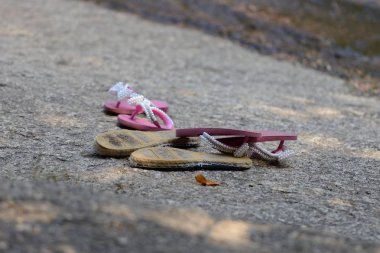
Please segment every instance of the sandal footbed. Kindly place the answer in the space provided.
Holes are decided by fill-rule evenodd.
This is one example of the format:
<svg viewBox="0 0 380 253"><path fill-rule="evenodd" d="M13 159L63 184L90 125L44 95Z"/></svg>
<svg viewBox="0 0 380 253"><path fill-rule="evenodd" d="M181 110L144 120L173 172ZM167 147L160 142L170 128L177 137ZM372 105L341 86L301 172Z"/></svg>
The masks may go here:
<svg viewBox="0 0 380 253"><path fill-rule="evenodd" d="M252 160L246 157L238 158L224 154L217 154L198 152L174 148L162 147L154 147L150 148L140 149L132 153L129 160L132 166L156 169L171 169L175 168L178 169L185 168L210 167L226 167L240 169L249 169L252 165Z"/></svg>
<svg viewBox="0 0 380 253"><path fill-rule="evenodd" d="M165 131L172 130L172 127L170 128L164 125L162 125L160 129L154 124L146 118L142 118L136 117L132 119L131 115L129 115L119 114L117 120L120 125L125 127L143 131Z"/></svg>
<svg viewBox="0 0 380 253"><path fill-rule="evenodd" d="M138 149L155 146L162 145L167 145L179 147L187 147L196 146L200 144L200 139L196 137L184 138L180 138L175 136L175 131L156 131L152 132L142 131L128 130L122 129L124 130L113 130L102 133L96 136L95 141L95 150L98 155L106 156L119 157L128 156L134 151Z"/></svg>

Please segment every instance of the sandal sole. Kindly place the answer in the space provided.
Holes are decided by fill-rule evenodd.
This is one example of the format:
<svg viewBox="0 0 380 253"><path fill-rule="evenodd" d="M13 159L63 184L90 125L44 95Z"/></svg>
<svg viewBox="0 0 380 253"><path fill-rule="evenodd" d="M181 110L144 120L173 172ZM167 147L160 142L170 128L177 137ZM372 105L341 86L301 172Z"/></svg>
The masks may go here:
<svg viewBox="0 0 380 253"><path fill-rule="evenodd" d="M96 136L95 141L95 150L97 154L102 156L121 157L125 157L130 155L130 154L138 149L157 146L162 145L166 145L178 147L192 147L200 145L200 140L198 137L180 138L175 136L175 131L156 131L154 132L129 130L122 129L124 130L113 130L102 133Z"/></svg>
<svg viewBox="0 0 380 253"><path fill-rule="evenodd" d="M197 152L174 148L160 147L154 147L152 148L148 148L140 149L132 153L129 159L131 165L137 167L149 169L188 169L193 168L232 169L240 170L244 169L248 169L252 167L252 160L246 157L238 158L222 154L214 154Z"/></svg>

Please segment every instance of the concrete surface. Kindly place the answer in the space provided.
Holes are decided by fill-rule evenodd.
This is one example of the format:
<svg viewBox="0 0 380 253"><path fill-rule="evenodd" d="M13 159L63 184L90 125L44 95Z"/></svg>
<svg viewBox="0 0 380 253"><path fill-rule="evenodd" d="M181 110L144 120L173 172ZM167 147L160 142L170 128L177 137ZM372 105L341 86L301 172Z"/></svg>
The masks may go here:
<svg viewBox="0 0 380 253"><path fill-rule="evenodd" d="M366 98L353 95L343 81L309 69L261 56L222 39L211 37L195 31L151 23L134 16L104 9L91 3L71 0L32 0L24 1L2 0L0 4L0 179L0 251L11 252L117 252L178 251L182 252L209 251L244 252L255 249L259 252L380 252L380 177L379 114L380 102L377 98ZM91 147L96 133L117 128L115 117L102 113L102 104L108 97L106 90L118 80L135 82L137 90L149 98L166 100L170 105L170 114L178 127L205 126L220 126L247 129L267 129L293 131L299 133L299 141L288 145L299 154L284 165L276 166L259 161L248 171L201 171L206 177L221 182L220 187L203 187L195 183L194 176L200 171L156 171L130 168L126 159L106 159L95 156Z"/></svg>

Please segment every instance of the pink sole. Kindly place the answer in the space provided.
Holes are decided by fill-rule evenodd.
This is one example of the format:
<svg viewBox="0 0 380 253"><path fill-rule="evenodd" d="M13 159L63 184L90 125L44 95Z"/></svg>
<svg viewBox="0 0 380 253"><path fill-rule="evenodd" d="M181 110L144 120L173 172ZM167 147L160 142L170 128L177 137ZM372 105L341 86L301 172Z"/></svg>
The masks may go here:
<svg viewBox="0 0 380 253"><path fill-rule="evenodd" d="M244 142L252 143L255 142L281 141L290 140L297 140L297 135L292 133L281 132L273 131L247 131L231 129L219 128L190 128L186 129L176 129L176 137L193 137L201 135L205 132L211 135L220 136L225 136L223 137L218 137L217 140L227 145L234 146L240 146Z"/></svg>
<svg viewBox="0 0 380 253"><path fill-rule="evenodd" d="M179 137L195 137L201 135L205 132L211 135L228 136L234 135L239 136L257 137L261 137L261 132L253 131L238 130L234 129L220 128L186 128L182 129L176 129L176 136Z"/></svg>
<svg viewBox="0 0 380 253"><path fill-rule="evenodd" d="M137 118L131 119L131 115L119 114L118 117L118 121L120 125L130 128L143 131L156 131L171 130L174 128L170 128L163 126L159 128L148 120L143 118Z"/></svg>
<svg viewBox="0 0 380 253"><path fill-rule="evenodd" d="M257 138L253 137L248 137L248 139L244 139L246 138L241 136L227 137L223 137L217 138L218 140L219 141L227 145L232 146L239 146L243 143L245 142L250 143L263 142L278 141L297 140L297 135L296 135L292 133L279 132L267 131L263 131L260 133L264 134L262 136Z"/></svg>
<svg viewBox="0 0 380 253"><path fill-rule="evenodd" d="M136 107L127 103L128 102L122 101L120 102L119 107L116 107L117 101L107 101L104 105L105 110L117 114L128 114L128 115L132 114L135 110ZM169 111L168 110L168 105L166 102L158 100L152 100L152 103L158 108L165 112Z"/></svg>

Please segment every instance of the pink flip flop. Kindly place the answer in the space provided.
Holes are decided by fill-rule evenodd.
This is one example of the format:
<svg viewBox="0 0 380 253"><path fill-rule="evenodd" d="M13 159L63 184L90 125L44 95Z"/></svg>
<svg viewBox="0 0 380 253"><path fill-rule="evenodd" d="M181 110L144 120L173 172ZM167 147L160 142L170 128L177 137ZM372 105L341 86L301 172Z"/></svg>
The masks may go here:
<svg viewBox="0 0 380 253"><path fill-rule="evenodd" d="M176 137L189 137L200 136L202 140L214 148L224 153L230 153L237 157L247 156L248 157L255 157L270 161L280 161L288 158L295 153L291 151L287 150L284 144L285 140L297 140L297 135L290 133L271 131L247 131L219 128L196 128L190 129L176 129ZM280 141L278 147L272 151L267 150L258 144L260 142L268 142L270 141ZM219 136L217 138L212 136Z"/></svg>
<svg viewBox="0 0 380 253"><path fill-rule="evenodd" d="M261 132L232 129L224 128L184 128L180 129L176 129L176 136L179 137L194 137L199 136L206 132L211 135L218 136L242 136L253 137L257 138L262 136Z"/></svg>
<svg viewBox="0 0 380 253"><path fill-rule="evenodd" d="M157 131L170 130L174 129L174 124L171 118L163 111L151 105L149 100L141 97L130 98L129 102L133 105L135 105L135 111L131 115L119 114L118 117L118 121L120 125L130 128L145 131ZM137 114L145 113L148 119L142 118L136 118ZM158 118L161 119L164 124L160 125Z"/></svg>
<svg viewBox="0 0 380 253"><path fill-rule="evenodd" d="M130 115L135 111L136 107L128 102L123 100L132 98L137 96L141 96L133 91L129 84L120 82L110 88L109 93L117 96L117 101L113 100L105 102L104 107L106 111L111 112L117 114L126 114ZM151 103L154 106L165 112L169 111L168 110L168 105L166 102L159 100L152 100Z"/></svg>
<svg viewBox="0 0 380 253"><path fill-rule="evenodd" d="M128 115L132 114L135 110L135 106L129 104L128 102L124 101L114 101L110 100L112 101L106 101L104 105L104 108L108 111L117 114L128 114ZM166 102L158 100L151 100L152 104L163 111L166 112L168 111L168 105Z"/></svg>

